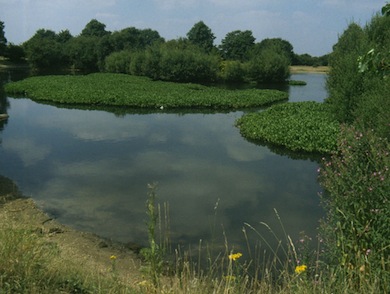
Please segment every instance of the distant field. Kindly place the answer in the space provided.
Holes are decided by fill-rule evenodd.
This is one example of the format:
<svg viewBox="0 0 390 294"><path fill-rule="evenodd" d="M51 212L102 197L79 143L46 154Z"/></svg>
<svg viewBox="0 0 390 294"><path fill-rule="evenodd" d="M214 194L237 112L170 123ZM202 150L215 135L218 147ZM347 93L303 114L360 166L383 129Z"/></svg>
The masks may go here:
<svg viewBox="0 0 390 294"><path fill-rule="evenodd" d="M290 72L294 74L295 73L328 73L330 69L330 67L326 66L320 66L316 67L310 66L290 66Z"/></svg>

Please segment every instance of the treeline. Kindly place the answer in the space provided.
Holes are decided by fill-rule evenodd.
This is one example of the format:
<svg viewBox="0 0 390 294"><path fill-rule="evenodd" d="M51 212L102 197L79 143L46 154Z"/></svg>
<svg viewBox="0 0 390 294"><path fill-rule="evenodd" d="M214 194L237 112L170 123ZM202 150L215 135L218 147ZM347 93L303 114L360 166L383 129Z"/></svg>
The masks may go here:
<svg viewBox="0 0 390 294"><path fill-rule="evenodd" d="M242 31L238 30L228 33L219 46L214 45L215 36L209 27L201 21L195 24L184 38L166 41L155 30L130 27L119 31L112 32L106 31L106 25L94 19L89 22L78 36L72 36L68 29L56 33L52 30L40 29L28 40L20 46L9 44L5 47L4 23L0 22L3 39L0 55L4 55L14 62L25 58L33 69L38 71L47 70L72 69L84 72L114 72L145 76L155 79L179 82L213 82L217 81L234 82L254 81L259 83L270 82L284 82L289 76L289 66L294 64L305 65L327 65L327 56L319 57L313 57L307 54L298 55L293 52L293 46L287 41L280 38L265 39L257 43L250 30Z"/></svg>

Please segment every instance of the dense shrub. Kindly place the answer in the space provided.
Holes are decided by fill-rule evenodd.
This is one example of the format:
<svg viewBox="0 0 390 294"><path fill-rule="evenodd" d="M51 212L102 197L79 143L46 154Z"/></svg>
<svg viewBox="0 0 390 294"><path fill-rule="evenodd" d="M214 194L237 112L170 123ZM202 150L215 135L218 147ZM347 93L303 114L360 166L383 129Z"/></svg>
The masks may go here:
<svg viewBox="0 0 390 294"><path fill-rule="evenodd" d="M260 54L254 57L249 61L248 66L248 74L251 79L259 83L265 83L272 82L270 83L284 82L289 76L289 60L284 54L280 54L270 49L265 49L267 50L262 50Z"/></svg>
<svg viewBox="0 0 390 294"><path fill-rule="evenodd" d="M366 37L362 28L353 22L349 26L340 37L337 44L334 47L330 59L331 70L328 76L327 83L327 87L329 95L327 102L329 102L338 120L342 122L352 122L354 118L353 113L356 108L358 99L363 91L363 77L358 74L358 57L367 51L367 42Z"/></svg>
<svg viewBox="0 0 390 294"><path fill-rule="evenodd" d="M389 216L390 206L389 198L390 184L390 145L388 141L377 137L372 130L361 131L354 127L343 127L338 143L338 153L332 156L331 161L324 158L323 166L320 170L320 181L326 192L322 197L327 213L327 218L322 227L325 234L328 260L333 265L342 267L354 281L357 288L360 282L367 282L374 279L381 281L383 287L388 287L390 280L390 262L389 258L390 250L388 239L390 235L390 220ZM388 289L382 293L388 293Z"/></svg>
<svg viewBox="0 0 390 294"><path fill-rule="evenodd" d="M327 82L327 86L329 93L329 97L327 100L340 122L353 123L358 123L362 125L366 128L374 128L378 135L389 138L389 131L387 127L390 122L389 116L390 106L388 96L390 85L389 73L390 69L390 17L376 15L363 29L356 24L351 24L341 36L338 42L334 47L334 51L330 57L331 70Z"/></svg>
<svg viewBox="0 0 390 294"><path fill-rule="evenodd" d="M124 50L123 51L115 52L106 57L105 62L105 71L113 73L129 73L130 71L130 66L132 57L132 53L130 51Z"/></svg>
<svg viewBox="0 0 390 294"><path fill-rule="evenodd" d="M127 55L114 55L115 60L107 59L106 62L110 62L110 68L106 67L111 72L115 72L114 68L127 68L127 72L136 75L144 75L155 80L160 80L178 82L194 82L198 83L211 82L215 81L217 77L219 66L219 56L206 53L198 47L194 45L180 41L162 44L158 44L149 48L143 52L138 52ZM115 64L122 62L126 63L123 65Z"/></svg>
<svg viewBox="0 0 390 294"><path fill-rule="evenodd" d="M235 83L244 82L247 75L247 72L244 64L239 61L231 60L233 61L222 61L220 66L219 79L223 81L224 82L233 82Z"/></svg>

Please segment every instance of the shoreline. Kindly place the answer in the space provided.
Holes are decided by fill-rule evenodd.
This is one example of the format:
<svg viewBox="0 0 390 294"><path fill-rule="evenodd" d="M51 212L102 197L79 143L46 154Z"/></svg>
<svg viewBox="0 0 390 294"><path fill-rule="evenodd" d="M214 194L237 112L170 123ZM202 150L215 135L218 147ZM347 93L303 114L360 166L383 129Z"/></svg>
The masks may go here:
<svg viewBox="0 0 390 294"><path fill-rule="evenodd" d="M311 73L325 74L329 73L330 69L330 67L328 66L315 66L317 67L312 66L308 66L294 65L295 66L290 66L290 74Z"/></svg>
<svg viewBox="0 0 390 294"><path fill-rule="evenodd" d="M10 179L0 176L0 230L23 230L31 234L35 234L45 242L53 244L59 249L58 254L60 259L66 264L71 263L85 273L94 273L105 277L112 274L112 263L111 256L116 256L116 272L123 283L134 285L144 280L143 276L140 270L142 266L142 260L138 253L141 248L132 243L124 244L110 240L88 232L79 231L68 226L60 223L39 208L33 199L24 196L18 191L17 187Z"/></svg>

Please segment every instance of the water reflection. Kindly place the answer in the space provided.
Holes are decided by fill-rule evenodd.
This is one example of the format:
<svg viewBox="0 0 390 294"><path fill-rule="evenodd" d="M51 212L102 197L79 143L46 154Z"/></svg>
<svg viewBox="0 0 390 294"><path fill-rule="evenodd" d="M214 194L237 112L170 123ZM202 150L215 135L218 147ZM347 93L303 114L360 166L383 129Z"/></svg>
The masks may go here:
<svg viewBox="0 0 390 294"><path fill-rule="evenodd" d="M124 114L119 117L107 111L58 108L33 102L27 99L10 99L9 124L1 133L2 143L0 147L0 173L15 180L24 194L33 197L44 209L58 218L62 222L77 228L121 241L146 242L145 214L146 188L148 183L158 182L158 197L160 201L169 203L172 241L198 244L199 239L207 240L216 239L223 245L224 231L231 245L238 247L246 246L241 230L245 222L255 226L263 221L278 229L274 208L279 211L288 233L296 237L301 230L314 234L322 212L317 194L320 190L316 178L317 163L306 160L293 160L288 156L276 154L266 147L253 144L244 140L234 126L235 120L241 116L241 112L206 114L197 113L182 115L162 113L144 114Z"/></svg>

